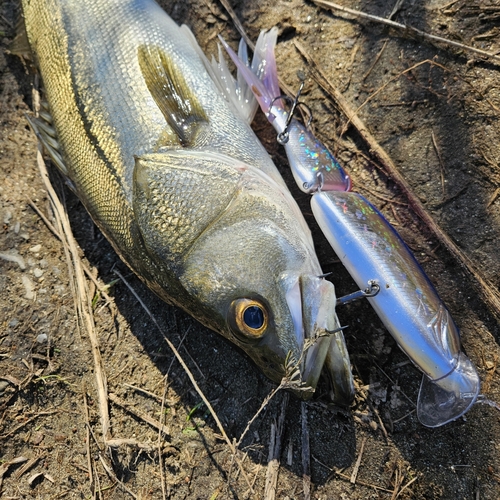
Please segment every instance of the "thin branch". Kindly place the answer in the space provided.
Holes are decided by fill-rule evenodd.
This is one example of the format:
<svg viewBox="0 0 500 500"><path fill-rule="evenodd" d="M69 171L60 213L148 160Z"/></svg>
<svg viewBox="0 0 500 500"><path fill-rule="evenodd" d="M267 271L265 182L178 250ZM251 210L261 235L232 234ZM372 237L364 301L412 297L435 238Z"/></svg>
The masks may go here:
<svg viewBox="0 0 500 500"><path fill-rule="evenodd" d="M360 447L360 450L354 467L351 475L350 480L351 484L355 484L361 463L365 445L366 443L367 438L363 437Z"/></svg>

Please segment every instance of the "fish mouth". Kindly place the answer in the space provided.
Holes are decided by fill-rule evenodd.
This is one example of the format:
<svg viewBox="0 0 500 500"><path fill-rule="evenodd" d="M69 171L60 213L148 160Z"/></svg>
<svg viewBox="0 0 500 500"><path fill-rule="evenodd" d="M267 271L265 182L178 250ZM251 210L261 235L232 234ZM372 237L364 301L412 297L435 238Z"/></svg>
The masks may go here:
<svg viewBox="0 0 500 500"><path fill-rule="evenodd" d="M349 405L354 397L354 389L349 357L341 327L335 311L336 301L335 289L333 284L320 277L311 275L301 275L297 278L292 280L286 294L286 300L292 317L298 353L294 353L296 363L300 368L300 389L297 394L304 399L310 397L315 390L322 371L326 372L331 381L334 395L333 399L336 404Z"/></svg>

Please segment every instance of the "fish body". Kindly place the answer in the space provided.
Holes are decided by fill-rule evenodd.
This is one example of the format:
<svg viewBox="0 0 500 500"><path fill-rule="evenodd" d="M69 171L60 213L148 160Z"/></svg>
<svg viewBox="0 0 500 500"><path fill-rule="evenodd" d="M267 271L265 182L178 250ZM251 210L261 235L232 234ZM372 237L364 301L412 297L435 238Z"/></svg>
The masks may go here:
<svg viewBox="0 0 500 500"><path fill-rule="evenodd" d="M150 0L23 0L23 12L28 40L43 81L44 95L49 104L50 116L37 127L43 143L97 224L124 261L163 299L180 307L242 348L271 379L279 382L286 373L285 364L291 360L300 371L300 385L314 389L324 364L345 387L344 401L352 398L352 382L342 334L324 335L339 328L333 285L319 277L322 273L308 227L272 161L244 119L238 116L213 82L187 28L177 26L157 4ZM335 369L336 358L343 366Z"/></svg>

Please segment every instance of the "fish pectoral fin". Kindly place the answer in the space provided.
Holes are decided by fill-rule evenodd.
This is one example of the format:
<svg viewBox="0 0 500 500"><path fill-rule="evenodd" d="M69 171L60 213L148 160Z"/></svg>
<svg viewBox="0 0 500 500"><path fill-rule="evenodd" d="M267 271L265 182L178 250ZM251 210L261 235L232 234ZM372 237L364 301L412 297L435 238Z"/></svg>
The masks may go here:
<svg viewBox="0 0 500 500"><path fill-rule="evenodd" d="M183 259L201 234L217 220L219 219L238 192L242 171L234 167L226 157L208 152L187 150L169 150L165 152L148 154L140 157L136 157L133 182L133 208L145 245L152 256L171 268L182 265Z"/></svg>
<svg viewBox="0 0 500 500"><path fill-rule="evenodd" d="M53 162L63 175L66 177L68 176L68 171L60 152L56 132L52 124L52 118L49 112L45 110L41 110L40 117L38 118L27 116L27 120Z"/></svg>
<svg viewBox="0 0 500 500"><path fill-rule="evenodd" d="M164 116L168 124L176 133L182 146L193 146L202 141L202 132L207 129L208 119L204 110L199 101L188 85L181 71L171 56L158 46L142 45L138 48L138 62L147 87L158 107Z"/></svg>

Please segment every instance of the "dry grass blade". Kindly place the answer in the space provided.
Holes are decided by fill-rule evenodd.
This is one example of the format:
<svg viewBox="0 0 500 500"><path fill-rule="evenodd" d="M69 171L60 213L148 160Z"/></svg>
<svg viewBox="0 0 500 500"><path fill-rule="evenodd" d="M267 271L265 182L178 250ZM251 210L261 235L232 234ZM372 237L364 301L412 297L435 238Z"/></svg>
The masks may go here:
<svg viewBox="0 0 500 500"><path fill-rule="evenodd" d="M442 194L444 198L445 192L445 180L444 175L446 171L446 169L440 152L440 148L438 146L434 132L432 130L431 135L434 148L434 149L438 158L440 166L440 172L441 184Z"/></svg>
<svg viewBox="0 0 500 500"><path fill-rule="evenodd" d="M41 459L45 457L45 455L40 455L38 456L28 460L24 465L13 474L13 478L17 480L29 470L35 466Z"/></svg>
<svg viewBox="0 0 500 500"><path fill-rule="evenodd" d="M248 422L246 427L242 433L236 445L237 449L240 446L245 436L250 428L252 424L257 418L270 401L282 387L282 384L271 391L271 393L264 399L259 408L252 418Z"/></svg>
<svg viewBox="0 0 500 500"><path fill-rule="evenodd" d="M241 22L237 16L235 12L228 1L229 0L220 0L220 2L226 10L231 18L237 30L241 36L253 51L256 45L251 41L246 32Z"/></svg>
<svg viewBox="0 0 500 500"><path fill-rule="evenodd" d="M331 84L317 63L297 41L295 45L310 67L311 74L317 82L333 100L347 118L351 122L368 146L371 152L384 167L388 174L403 192L414 211L469 274L477 284L479 293L497 319L500 319L500 291L488 280L471 260L434 221L421 202L413 192L411 187L402 176L392 160L386 152L379 144L339 91Z"/></svg>
<svg viewBox="0 0 500 500"><path fill-rule="evenodd" d="M61 235L70 271L70 276L72 283L72 288L75 297L77 313L79 321L84 328L90 340L92 352L94 360L95 376L98 394L99 408L104 441L111 437L108 407L106 377L101 356L92 313L91 300L89 296L83 269L77 246L74 239L67 214L50 181L42 154L42 147L39 142L37 154L37 164L57 222L57 233Z"/></svg>
<svg viewBox="0 0 500 500"><path fill-rule="evenodd" d="M253 50L255 49L255 45L249 37L246 32L241 22L237 16L235 12L227 0L220 0L220 2L226 10L231 18L234 25L241 36L245 41L249 47ZM278 76L279 83L282 90L288 96L293 98L295 94L282 79Z"/></svg>
<svg viewBox="0 0 500 500"><path fill-rule="evenodd" d="M93 467L91 455L90 444L90 430L91 428L89 418L89 414L87 401L86 388L82 383L84 407L86 423L86 437L85 441L88 471L89 481L92 488L94 482L93 473Z"/></svg>
<svg viewBox="0 0 500 500"><path fill-rule="evenodd" d="M391 20L368 14L364 12L344 7L329 1L321 0L314 0L312 1L318 5L339 11L372 21L384 24L411 34L421 39L441 43L480 55L496 62L500 62L500 56L465 44L427 33L411 26L405 25Z"/></svg>
<svg viewBox="0 0 500 500"><path fill-rule="evenodd" d="M28 203L30 206L38 215L47 227L54 235L58 239L62 242L62 239L60 235L56 229L53 225L43 213L29 197L27 196Z"/></svg>
<svg viewBox="0 0 500 500"><path fill-rule="evenodd" d="M350 476L344 474L339 470L333 469L322 462L313 455L312 456L313 460L332 473L338 477L342 479L350 482ZM357 480L356 483L357 484L387 493L391 493L392 495L393 490L389 490L389 489L372 484L361 480Z"/></svg>
<svg viewBox="0 0 500 500"><path fill-rule="evenodd" d="M108 475L114 482L118 484L120 488L131 496L135 499L139 499L139 497L132 492L123 482L119 480L115 474L112 469L105 461L101 455L99 453L99 458L103 467Z"/></svg>

